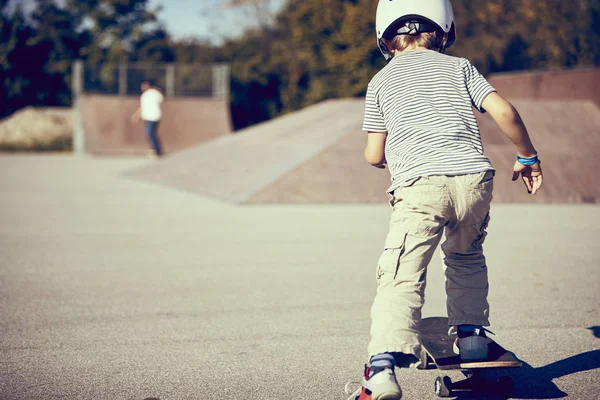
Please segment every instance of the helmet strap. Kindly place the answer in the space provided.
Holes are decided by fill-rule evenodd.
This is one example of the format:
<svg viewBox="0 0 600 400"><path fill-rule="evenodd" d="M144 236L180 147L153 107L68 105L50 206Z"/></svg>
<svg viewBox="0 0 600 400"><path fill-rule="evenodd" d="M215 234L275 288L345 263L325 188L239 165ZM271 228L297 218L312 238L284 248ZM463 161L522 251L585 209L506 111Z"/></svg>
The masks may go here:
<svg viewBox="0 0 600 400"><path fill-rule="evenodd" d="M379 45L380 49L386 60L386 62L390 62L393 57L393 56L387 47L383 39L379 39Z"/></svg>
<svg viewBox="0 0 600 400"><path fill-rule="evenodd" d="M442 35L440 49L439 47L439 52L441 53L445 53L447 47L448 39L448 35L445 33L438 31L436 31L436 35L438 38L439 40L439 35Z"/></svg>

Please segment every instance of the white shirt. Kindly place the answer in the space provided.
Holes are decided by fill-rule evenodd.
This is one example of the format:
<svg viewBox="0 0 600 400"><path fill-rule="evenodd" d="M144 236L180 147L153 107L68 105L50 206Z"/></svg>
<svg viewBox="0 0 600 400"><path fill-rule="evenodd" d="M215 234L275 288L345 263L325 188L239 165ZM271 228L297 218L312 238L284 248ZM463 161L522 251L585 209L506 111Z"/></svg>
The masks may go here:
<svg viewBox="0 0 600 400"><path fill-rule="evenodd" d="M158 90L151 88L143 92L140 99L141 112L141 116L142 120L147 121L157 121L161 120L162 116L161 104L164 98L162 94Z"/></svg>

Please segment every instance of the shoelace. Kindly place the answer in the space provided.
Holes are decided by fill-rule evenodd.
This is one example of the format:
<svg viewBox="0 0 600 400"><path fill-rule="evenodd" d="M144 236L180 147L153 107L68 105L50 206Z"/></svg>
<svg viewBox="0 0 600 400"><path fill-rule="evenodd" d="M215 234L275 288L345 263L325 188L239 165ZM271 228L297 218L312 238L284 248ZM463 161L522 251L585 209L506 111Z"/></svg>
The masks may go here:
<svg viewBox="0 0 600 400"><path fill-rule="evenodd" d="M346 395L350 395L350 397L346 400L355 400L360 394L362 390L363 386L362 382L356 381L350 381L345 384L344 391ZM356 385L360 386L355 391L351 392L351 388L356 386Z"/></svg>

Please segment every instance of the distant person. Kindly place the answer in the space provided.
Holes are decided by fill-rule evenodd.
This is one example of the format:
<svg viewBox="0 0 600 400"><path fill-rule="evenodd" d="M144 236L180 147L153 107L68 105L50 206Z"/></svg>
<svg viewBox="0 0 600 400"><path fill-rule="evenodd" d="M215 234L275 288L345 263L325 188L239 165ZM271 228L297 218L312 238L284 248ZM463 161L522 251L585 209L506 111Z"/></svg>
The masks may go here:
<svg viewBox="0 0 600 400"><path fill-rule="evenodd" d="M158 88L152 86L150 82L144 81L141 85L141 89L142 93L140 99L140 108L132 115L132 120L136 121L143 120L148 141L154 152L157 157L164 155L158 135L158 127L162 117L162 110L161 108L164 97Z"/></svg>
<svg viewBox="0 0 600 400"><path fill-rule="evenodd" d="M377 290L371 310L370 342L367 351L369 357L362 377L362 387L350 397L359 400L397 400L402 396L394 368L421 366L424 358L420 334L421 313L424 300L427 267L440 241L444 257L449 330L458 332L453 350L465 361L487 360L488 342L484 327L489 326L488 271L482 245L486 237L495 171L484 153L474 109L482 113L487 111L516 147L512 181L522 178L529 193L535 195L542 185L542 172L536 150L516 109L498 93L468 60L443 54L455 40L454 14L449 0L379 0L376 18L377 39L381 51L389 63L373 77L367 88L363 129L368 132L364 158L377 168L389 167L392 182L388 190L392 211L389 229L378 264L376 274ZM526 237L536 230L525 221L516 221Z"/></svg>

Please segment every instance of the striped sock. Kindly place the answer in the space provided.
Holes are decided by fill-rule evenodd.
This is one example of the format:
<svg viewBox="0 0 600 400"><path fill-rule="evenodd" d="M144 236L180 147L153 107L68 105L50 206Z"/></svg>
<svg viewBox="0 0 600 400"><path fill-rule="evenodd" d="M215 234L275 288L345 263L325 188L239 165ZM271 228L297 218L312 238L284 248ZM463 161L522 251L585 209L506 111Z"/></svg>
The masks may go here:
<svg viewBox="0 0 600 400"><path fill-rule="evenodd" d="M395 366L395 360L393 355L389 353L381 353L371 357L370 362L371 370L370 377L381 370L385 368L389 368L393 370Z"/></svg>

